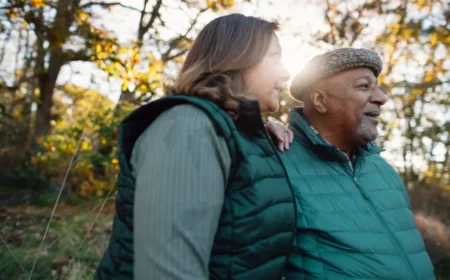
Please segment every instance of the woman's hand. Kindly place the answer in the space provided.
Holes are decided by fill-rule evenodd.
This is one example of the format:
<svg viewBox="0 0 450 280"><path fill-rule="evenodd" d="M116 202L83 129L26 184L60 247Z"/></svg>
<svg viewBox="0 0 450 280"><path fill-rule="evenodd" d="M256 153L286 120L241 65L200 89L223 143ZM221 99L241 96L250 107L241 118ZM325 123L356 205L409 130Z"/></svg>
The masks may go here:
<svg viewBox="0 0 450 280"><path fill-rule="evenodd" d="M293 132L286 126L285 126L279 121L275 119L271 118L265 125L266 130L270 136L273 136L277 141L277 145L278 149L282 152L289 149L289 145L293 142Z"/></svg>

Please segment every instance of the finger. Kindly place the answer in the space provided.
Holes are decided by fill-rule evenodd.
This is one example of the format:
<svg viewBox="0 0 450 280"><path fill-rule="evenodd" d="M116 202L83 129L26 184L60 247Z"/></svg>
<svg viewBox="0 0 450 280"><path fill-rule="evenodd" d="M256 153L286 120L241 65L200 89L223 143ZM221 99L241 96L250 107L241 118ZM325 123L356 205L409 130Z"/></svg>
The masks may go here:
<svg viewBox="0 0 450 280"><path fill-rule="evenodd" d="M279 142L283 142L284 140L283 130L278 128L274 123L270 123L266 125L266 129L268 133L276 138Z"/></svg>
<svg viewBox="0 0 450 280"><path fill-rule="evenodd" d="M284 148L286 149L284 150L289 150L289 143L290 145L289 137L289 133L287 132L284 133L285 140L284 144L285 144Z"/></svg>
<svg viewBox="0 0 450 280"><path fill-rule="evenodd" d="M280 142L284 142L285 141L284 132L282 129L276 129L276 137Z"/></svg>
<svg viewBox="0 0 450 280"><path fill-rule="evenodd" d="M293 143L294 139L294 135L292 131L289 129L288 130L289 138L289 142L292 143Z"/></svg>
<svg viewBox="0 0 450 280"><path fill-rule="evenodd" d="M284 143L280 141L278 144L278 147L279 151L283 152L284 150Z"/></svg>

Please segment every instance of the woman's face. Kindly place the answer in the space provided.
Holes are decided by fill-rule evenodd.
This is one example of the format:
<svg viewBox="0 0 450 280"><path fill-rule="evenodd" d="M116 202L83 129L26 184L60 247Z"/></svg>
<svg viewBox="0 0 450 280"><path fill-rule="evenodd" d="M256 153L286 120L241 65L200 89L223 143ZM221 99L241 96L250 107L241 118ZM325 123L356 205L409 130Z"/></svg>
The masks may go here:
<svg viewBox="0 0 450 280"><path fill-rule="evenodd" d="M284 83L288 80L290 76L287 70L281 62L282 53L278 38L275 34L272 37L270 45L267 52L261 61L255 65L242 71L242 74L245 84L249 91L248 98L259 101L261 112L273 112L278 110L280 96Z"/></svg>

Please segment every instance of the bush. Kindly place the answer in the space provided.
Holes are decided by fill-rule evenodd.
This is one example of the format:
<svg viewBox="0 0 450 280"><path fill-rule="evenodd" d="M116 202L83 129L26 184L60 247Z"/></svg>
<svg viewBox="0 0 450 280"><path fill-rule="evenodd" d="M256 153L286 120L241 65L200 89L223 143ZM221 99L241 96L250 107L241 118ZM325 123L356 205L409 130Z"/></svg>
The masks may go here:
<svg viewBox="0 0 450 280"><path fill-rule="evenodd" d="M43 174L38 166L29 166L25 165L23 166L14 167L11 169L6 171L0 175L0 179L2 183L3 187L5 187L17 190L35 191L40 190L44 188L49 184L46 178Z"/></svg>
<svg viewBox="0 0 450 280"><path fill-rule="evenodd" d="M44 176L58 182L62 182L66 173L68 168L70 168L69 175L66 183L71 192L77 192L87 197L93 195L92 189L99 187L106 176L111 175L109 171L112 169L109 164L114 156L113 153L97 155L98 151L98 145L95 132L88 132L84 135L77 129L76 125L67 128L54 134L41 139L41 144L45 149L45 153L38 153L32 160L32 164L40 168L43 172ZM76 154L72 166L68 166L74 154ZM78 149L76 144L80 141ZM102 173L97 171L102 169Z"/></svg>
<svg viewBox="0 0 450 280"><path fill-rule="evenodd" d="M76 193L86 198L101 197L106 196L113 184L119 169L117 155L118 148L117 146L118 130L121 120L126 112L133 108L126 109L121 116L117 116L112 108L103 108L89 114L86 118L70 123L65 122L57 124L54 133L39 140L45 152L38 153L32 160L33 166L41 170L43 175L53 181L62 182L68 167L69 162L76 152L76 156L66 183L70 189L69 193Z"/></svg>

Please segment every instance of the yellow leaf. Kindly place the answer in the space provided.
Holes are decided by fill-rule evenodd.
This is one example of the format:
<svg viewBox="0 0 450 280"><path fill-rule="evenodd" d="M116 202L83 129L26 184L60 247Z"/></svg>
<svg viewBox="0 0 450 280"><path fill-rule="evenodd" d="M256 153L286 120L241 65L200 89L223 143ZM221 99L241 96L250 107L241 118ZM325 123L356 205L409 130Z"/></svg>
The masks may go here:
<svg viewBox="0 0 450 280"><path fill-rule="evenodd" d="M30 3L33 6L37 8L41 8L44 7L44 1L42 0L31 0Z"/></svg>
<svg viewBox="0 0 450 280"><path fill-rule="evenodd" d="M387 28L388 26L389 29L396 30L400 28L400 24L396 23L391 23L392 24L388 24Z"/></svg>
<svg viewBox="0 0 450 280"><path fill-rule="evenodd" d="M88 14L84 12L80 12L78 16L78 18L82 21L86 21L89 17L89 15Z"/></svg>
<svg viewBox="0 0 450 280"><path fill-rule="evenodd" d="M430 38L429 40L432 47L435 47L438 41L438 35L437 33L433 33Z"/></svg>
<svg viewBox="0 0 450 280"><path fill-rule="evenodd" d="M413 96L420 95L423 93L423 89L417 88L415 89L413 89L411 93Z"/></svg>
<svg viewBox="0 0 450 280"><path fill-rule="evenodd" d="M122 85L122 91L124 92L128 90L128 88L129 82L127 80L123 80Z"/></svg>
<svg viewBox="0 0 450 280"><path fill-rule="evenodd" d="M89 150L89 145L87 141L83 141L81 144L81 150Z"/></svg>
<svg viewBox="0 0 450 280"><path fill-rule="evenodd" d="M408 29L403 29L401 32L401 37L404 39L408 39L410 36L411 38L412 32Z"/></svg>
<svg viewBox="0 0 450 280"><path fill-rule="evenodd" d="M133 62L133 64L137 64L141 61L141 57L139 53L137 53L133 58L132 64Z"/></svg>
<svg viewBox="0 0 450 280"><path fill-rule="evenodd" d="M420 9L424 7L425 5L426 7L426 0L418 0L416 6L417 4L417 8Z"/></svg>
<svg viewBox="0 0 450 280"><path fill-rule="evenodd" d="M424 76L423 81L423 82L427 83L432 82L435 78L434 72L432 71L427 71Z"/></svg>
<svg viewBox="0 0 450 280"><path fill-rule="evenodd" d="M442 43L447 44L445 45L450 45L450 36L445 36L442 41Z"/></svg>
<svg viewBox="0 0 450 280"><path fill-rule="evenodd" d="M223 0L221 1L220 2L221 6L227 9L230 8L231 8L235 5L235 1L233 0Z"/></svg>
<svg viewBox="0 0 450 280"><path fill-rule="evenodd" d="M155 60L150 66L149 72L149 76L153 78L159 73L162 71L163 67L163 62L160 60Z"/></svg>
<svg viewBox="0 0 450 280"><path fill-rule="evenodd" d="M103 60L107 58L108 58L109 54L106 52L99 52L97 56L99 58L97 59Z"/></svg>
<svg viewBox="0 0 450 280"><path fill-rule="evenodd" d="M207 0L206 3L207 7L209 8L213 8L215 5L216 4L215 1Z"/></svg>
<svg viewBox="0 0 450 280"><path fill-rule="evenodd" d="M432 177L433 177L433 170L428 169L428 170L424 172L425 177L429 178Z"/></svg>

